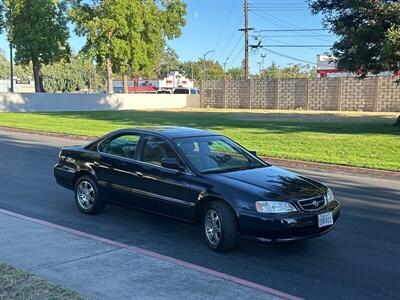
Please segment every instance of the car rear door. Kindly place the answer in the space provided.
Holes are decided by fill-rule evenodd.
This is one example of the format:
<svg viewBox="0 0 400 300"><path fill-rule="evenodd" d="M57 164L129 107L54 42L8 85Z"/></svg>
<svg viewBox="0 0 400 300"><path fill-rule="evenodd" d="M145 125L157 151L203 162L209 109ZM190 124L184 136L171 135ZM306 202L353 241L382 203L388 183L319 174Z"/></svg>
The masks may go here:
<svg viewBox="0 0 400 300"><path fill-rule="evenodd" d="M160 212L169 215L185 219L191 219L194 215L194 208L198 194L192 190L191 185L195 175L185 168L180 171L166 168L160 165L163 158L176 158L182 166L185 166L170 143L165 139L161 137L151 135L147 135L143 141L143 147L140 156L140 192L144 198L142 204L144 208Z"/></svg>
<svg viewBox="0 0 400 300"><path fill-rule="evenodd" d="M97 158L93 163L93 169L95 170L101 195L111 202L119 202L130 203L132 200L132 191L138 189L141 183L136 173L138 168L137 161L139 154L139 150L142 139L142 135L138 133L123 133L108 139L99 144L98 151L99 156Z"/></svg>

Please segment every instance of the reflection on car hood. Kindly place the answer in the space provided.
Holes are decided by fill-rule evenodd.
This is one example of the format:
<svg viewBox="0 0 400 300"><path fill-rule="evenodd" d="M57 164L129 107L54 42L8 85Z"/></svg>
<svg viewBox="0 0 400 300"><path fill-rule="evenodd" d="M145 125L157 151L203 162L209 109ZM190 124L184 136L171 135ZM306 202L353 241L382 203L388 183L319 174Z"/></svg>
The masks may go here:
<svg viewBox="0 0 400 300"><path fill-rule="evenodd" d="M224 173L219 175L234 181L246 184L246 189L251 186L259 188L262 190L262 196L268 199L279 200L294 200L308 198L320 195L325 192L325 188L323 185L312 180L298 175L294 173L276 167L270 166L271 167L260 168L234 172Z"/></svg>

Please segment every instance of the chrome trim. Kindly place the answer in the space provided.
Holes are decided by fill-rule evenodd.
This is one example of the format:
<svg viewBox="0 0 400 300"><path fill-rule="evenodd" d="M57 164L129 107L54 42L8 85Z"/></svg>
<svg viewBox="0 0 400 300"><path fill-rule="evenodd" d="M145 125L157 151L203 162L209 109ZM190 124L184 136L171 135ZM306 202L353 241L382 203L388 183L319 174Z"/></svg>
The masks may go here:
<svg viewBox="0 0 400 300"><path fill-rule="evenodd" d="M317 196L304 199L297 200L297 202L301 209L305 211L319 211L323 209L327 206L327 199L326 195L319 195L321 196ZM323 204L320 206L316 208L312 209L308 209L302 206L304 205L300 204L305 201L309 201L315 199L319 199L322 198L323 200ZM316 201L319 203L322 201L320 200L321 201Z"/></svg>
<svg viewBox="0 0 400 300"><path fill-rule="evenodd" d="M98 181L98 184L105 186L110 186L113 188L121 190L127 192L143 196L153 198L157 198L166 201L177 203L183 205L192 207L196 205L193 203L178 199L153 193L145 191L127 187L115 184L110 184L106 182L102 181Z"/></svg>
<svg viewBox="0 0 400 300"><path fill-rule="evenodd" d="M57 164L52 167L58 170L67 172L71 173L75 173L78 171L73 168L66 166L58 164Z"/></svg>
<svg viewBox="0 0 400 300"><path fill-rule="evenodd" d="M121 156L111 154L103 152L99 150L100 145L109 140L110 136L98 143L96 149L98 151L91 151L89 152L94 152L98 154L107 156L111 158L126 160L130 162L139 163L145 164L153 167L157 167L163 170L167 170L171 171L173 169L169 169L162 166L142 161L143 160L138 160ZM156 137L161 138L170 145L173 150L184 164L185 170L186 171L182 171L176 170L178 171L182 174L189 175L194 175L194 174L190 169L186 162L179 154L176 150L174 146L167 140L157 135L151 135ZM150 135L152 134L147 134ZM112 136L111 139L112 141Z"/></svg>

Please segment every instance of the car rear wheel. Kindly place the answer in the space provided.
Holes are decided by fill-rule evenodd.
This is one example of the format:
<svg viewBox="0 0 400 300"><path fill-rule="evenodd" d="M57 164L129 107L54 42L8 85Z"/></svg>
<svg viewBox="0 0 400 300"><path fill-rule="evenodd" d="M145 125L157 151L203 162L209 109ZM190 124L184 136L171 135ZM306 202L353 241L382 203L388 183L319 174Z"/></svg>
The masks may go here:
<svg viewBox="0 0 400 300"><path fill-rule="evenodd" d="M221 252L228 251L234 248L236 245L238 237L237 222L236 218L230 207L222 202L211 202L206 208L204 212L203 218L204 234L207 245L213 250Z"/></svg>
<svg viewBox="0 0 400 300"><path fill-rule="evenodd" d="M82 176L76 181L75 188L75 200L77 205L81 212L92 215L100 213L104 210L105 206L105 202L101 198L99 194L97 186L95 182L91 177L87 176Z"/></svg>

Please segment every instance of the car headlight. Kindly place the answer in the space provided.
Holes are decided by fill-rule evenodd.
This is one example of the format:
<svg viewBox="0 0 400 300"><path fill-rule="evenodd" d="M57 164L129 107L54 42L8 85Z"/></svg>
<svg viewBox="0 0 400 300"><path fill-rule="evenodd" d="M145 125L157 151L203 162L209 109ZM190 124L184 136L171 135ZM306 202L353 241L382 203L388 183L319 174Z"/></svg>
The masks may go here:
<svg viewBox="0 0 400 300"><path fill-rule="evenodd" d="M334 196L332 190L329 188L327 188L327 193L326 198L327 196L327 201L328 203L334 200Z"/></svg>
<svg viewBox="0 0 400 300"><path fill-rule="evenodd" d="M284 213L293 212L297 211L295 207L289 203L285 202L269 201L257 201L256 204L256 210L261 213Z"/></svg>

